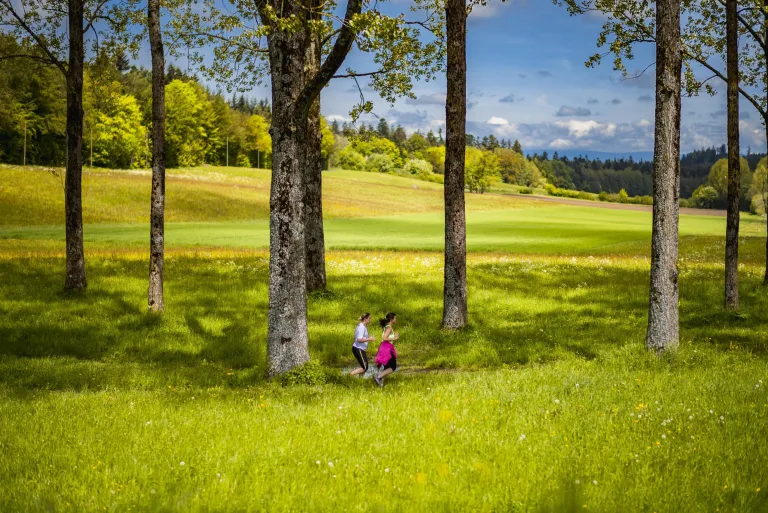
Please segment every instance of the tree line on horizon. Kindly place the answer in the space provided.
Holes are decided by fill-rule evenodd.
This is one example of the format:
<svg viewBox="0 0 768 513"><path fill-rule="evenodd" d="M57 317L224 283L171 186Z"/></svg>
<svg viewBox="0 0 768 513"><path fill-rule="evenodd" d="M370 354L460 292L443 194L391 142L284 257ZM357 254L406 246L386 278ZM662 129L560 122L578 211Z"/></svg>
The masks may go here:
<svg viewBox="0 0 768 513"><path fill-rule="evenodd" d="M207 89L195 74L187 73L171 64L165 73L167 121L167 167L186 167L204 164L249 167L271 167L270 101L234 94L228 101L222 93ZM84 160L99 168L148 168L151 97L150 70L131 65L122 52L113 58L103 53L86 65L84 75ZM542 187L549 183L558 188L593 193L619 194L623 190L630 196L652 196L652 162L630 158L598 159L559 156L557 152L526 155L518 140L465 134L466 147L495 154L490 155L467 150L471 163L469 190L485 191L494 180L523 186ZM0 68L0 162L51 166L63 165L66 151L64 79L48 68L34 65L32 61L2 60ZM398 169L422 179L439 182L445 166L443 129L407 133L401 125L390 125L381 117L376 125L323 120L322 156L325 167L336 166L348 169L387 172ZM724 208L726 201L721 187L714 197L709 178L715 164L727 155L726 145L693 151L681 157L681 198L691 198L682 205L704 208ZM0 33L0 46L7 52L19 52L19 41ZM748 152L745 157L753 173L763 155ZM744 198L741 209L762 212L762 207ZM375 142L379 138L393 142L399 152Z"/></svg>
<svg viewBox="0 0 768 513"><path fill-rule="evenodd" d="M190 167L204 164L258 167L271 167L270 101L234 94L230 99L205 87L196 76L169 64L165 76L167 120L166 145L168 167ZM651 197L653 162L631 158L593 159L581 156L569 158L545 152L526 155L518 140L499 139L492 134L481 137L466 133L469 191L485 192L495 180L527 187L543 187L550 183L556 188L594 193ZM148 167L151 99L151 79L149 70L132 66L122 52L113 58L103 53L86 65L84 75L84 159L91 165L116 169ZM64 164L65 148L63 78L48 68L34 65L29 61L4 60L0 62L0 97L5 100L0 108L0 158L1 162L51 166ZM445 165L445 144L442 129L407 133L401 125L390 125L381 117L376 125L322 120L322 156L324 167L337 166L345 169L390 172L397 169L426 181L442 181ZM727 155L726 145L693 151L681 157L681 195L683 207L726 208L723 180L712 180L715 164ZM749 174L741 209L763 213L762 201L751 202ZM21 49L17 40L0 33L0 45L7 52ZM750 170L755 172L762 155L748 151L746 157ZM394 143L395 147L381 143L383 138Z"/></svg>

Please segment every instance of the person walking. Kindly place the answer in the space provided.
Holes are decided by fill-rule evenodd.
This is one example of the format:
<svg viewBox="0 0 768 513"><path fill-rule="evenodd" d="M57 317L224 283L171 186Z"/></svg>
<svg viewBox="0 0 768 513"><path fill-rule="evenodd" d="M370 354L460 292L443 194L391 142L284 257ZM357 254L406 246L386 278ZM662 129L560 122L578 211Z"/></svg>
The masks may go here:
<svg viewBox="0 0 768 513"><path fill-rule="evenodd" d="M366 326L370 323L371 319L370 313L365 313L359 317L359 324L356 326L354 340L352 347L352 352L359 364L359 368L354 370L349 374L354 375L358 375L363 374L367 371L369 366L368 362L367 351L368 343L376 339L374 337L370 337Z"/></svg>
<svg viewBox="0 0 768 513"><path fill-rule="evenodd" d="M396 313L390 312L384 318L379 321L383 329L381 345L380 345L375 359L375 363L379 368L379 373L373 377L379 386L383 387L384 378L393 372L397 369L396 353L394 341L399 339L399 333L394 332L393 326L396 322Z"/></svg>

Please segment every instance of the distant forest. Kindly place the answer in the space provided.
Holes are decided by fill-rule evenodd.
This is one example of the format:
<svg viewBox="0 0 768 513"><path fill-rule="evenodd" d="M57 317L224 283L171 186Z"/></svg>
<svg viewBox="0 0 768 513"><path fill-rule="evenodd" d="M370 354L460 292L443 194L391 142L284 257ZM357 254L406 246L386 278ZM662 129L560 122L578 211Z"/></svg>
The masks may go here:
<svg viewBox="0 0 768 513"><path fill-rule="evenodd" d="M271 141L269 136L270 106L267 99L254 100L241 95L228 98L207 88L194 76L170 65L166 78L168 124L166 141L169 167L209 164L265 167L270 165ZM558 188L597 193L619 194L623 189L629 196L652 196L652 162L629 159L570 158L553 153L527 154L518 141L467 135L467 182L470 189L486 190L489 184L497 180L528 187L542 187L549 183ZM98 57L86 68L84 160L96 166L120 168L147 167L149 147L150 93L149 71L132 66L123 57L114 60ZM65 158L65 103L63 78L58 71L29 60L0 60L0 163L21 164L26 159L26 164L62 166ZM440 179L444 169L445 148L442 132L406 132L401 125L390 125L382 117L375 126L363 123L323 123L323 158L331 166L382 172L405 170L432 180ZM728 155L724 145L692 151L681 158L681 198L690 198L700 186L713 185L710 173L716 163ZM0 36L0 46L13 54L20 46L12 37ZM754 172L763 155L749 152L744 159Z"/></svg>

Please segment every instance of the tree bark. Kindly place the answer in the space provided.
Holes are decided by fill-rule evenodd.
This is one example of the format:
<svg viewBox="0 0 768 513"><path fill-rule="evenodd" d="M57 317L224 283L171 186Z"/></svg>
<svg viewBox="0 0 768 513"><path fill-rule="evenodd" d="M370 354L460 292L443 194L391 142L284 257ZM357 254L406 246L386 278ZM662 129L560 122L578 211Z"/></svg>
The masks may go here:
<svg viewBox="0 0 768 513"><path fill-rule="evenodd" d="M304 183L310 112L322 89L336 73L352 47L357 33L353 20L362 10L362 0L348 0L344 20L333 46L316 73L310 75L307 68L307 53L309 49L310 24L305 23L303 30L286 30L272 23L268 39L273 108L271 130L273 151L270 202L270 264L268 326L268 342L269 374L276 375L303 364L309 360L306 306L306 265ZM280 19L297 19L307 22L308 10L305 5L289 0L285 0L278 6ZM276 12L272 5L265 2L256 2L262 19L271 20Z"/></svg>
<svg viewBox="0 0 768 513"><path fill-rule="evenodd" d="M767 231L766 240L766 261L763 285L768 285L768 202L764 201L764 209L766 216L766 227ZM764 41L768 42L768 11L764 11ZM764 123L766 146L766 154L768 154L768 116L764 116ZM765 56L765 83L768 84L768 53Z"/></svg>
<svg viewBox="0 0 768 513"><path fill-rule="evenodd" d="M739 126L739 85L737 0L726 0L726 30L727 62L727 112L728 164L728 195L725 258L725 308L737 310L739 306L738 277L738 269L739 251L738 244L740 213L740 175Z"/></svg>
<svg viewBox="0 0 768 513"><path fill-rule="evenodd" d="M657 43L656 52L656 98L653 185L653 222L648 325L646 341L646 347L657 352L676 348L679 343L678 234L679 223L681 87L682 59L680 37L680 0L658 0L656 10Z"/></svg>
<svg viewBox="0 0 768 513"><path fill-rule="evenodd" d="M270 203L270 264L268 330L268 353L270 365L269 375L280 374L305 363L309 358L306 307L306 265L304 192L303 188L307 138L307 118L297 115L296 103L304 87L307 40L304 31L275 31L269 37L269 43L273 106L271 132L273 146ZM294 4L286 2L288 8Z"/></svg>
<svg viewBox="0 0 768 513"><path fill-rule="evenodd" d="M165 189L165 108L164 73L164 53L160 23L160 0L148 0L148 25L152 62L152 182L150 232L150 252L148 306L150 311L160 312L164 310L164 211Z"/></svg>
<svg viewBox="0 0 768 513"><path fill-rule="evenodd" d="M446 0L447 58L446 137L446 157L444 190L445 206L444 301L442 327L448 329L457 329L465 326L468 318L466 267L466 249L465 186L465 144L466 122L466 25L467 15L465 0Z"/></svg>
<svg viewBox="0 0 768 513"><path fill-rule="evenodd" d="M66 125L68 154L65 182L66 250L66 270L65 289L69 290L84 291L87 286L85 268L82 213L82 170L83 164L82 147L83 125L83 93L84 47L83 27L84 19L83 4L81 0L68 0L69 64L66 75L67 89L67 118Z"/></svg>
<svg viewBox="0 0 768 513"><path fill-rule="evenodd" d="M308 125L304 183L305 225L306 268L306 283L308 292L325 290L327 285L326 279L322 195L322 153L321 146L322 138L320 118L320 96L311 105L307 121ZM306 68L311 76L317 73L320 67L320 46L317 36L310 34Z"/></svg>

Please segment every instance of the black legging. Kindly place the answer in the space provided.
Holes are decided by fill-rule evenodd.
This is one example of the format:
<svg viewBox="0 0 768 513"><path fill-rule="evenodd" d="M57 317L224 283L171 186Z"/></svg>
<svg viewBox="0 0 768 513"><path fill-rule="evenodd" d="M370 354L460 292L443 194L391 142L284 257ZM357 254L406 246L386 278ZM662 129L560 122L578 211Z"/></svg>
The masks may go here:
<svg viewBox="0 0 768 513"><path fill-rule="evenodd" d="M363 368L366 372L368 369L368 359L366 351L353 346L352 348L352 352L359 364L361 368Z"/></svg>

